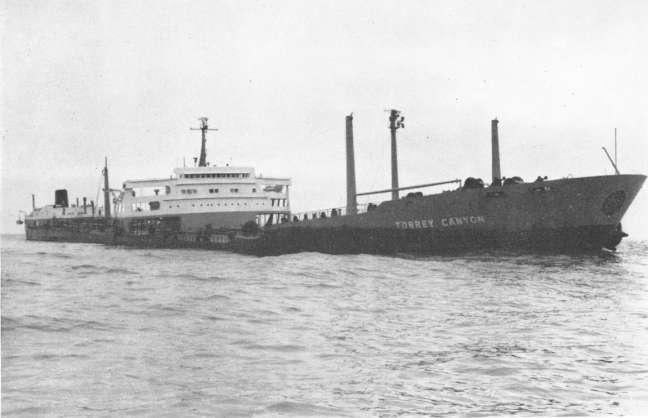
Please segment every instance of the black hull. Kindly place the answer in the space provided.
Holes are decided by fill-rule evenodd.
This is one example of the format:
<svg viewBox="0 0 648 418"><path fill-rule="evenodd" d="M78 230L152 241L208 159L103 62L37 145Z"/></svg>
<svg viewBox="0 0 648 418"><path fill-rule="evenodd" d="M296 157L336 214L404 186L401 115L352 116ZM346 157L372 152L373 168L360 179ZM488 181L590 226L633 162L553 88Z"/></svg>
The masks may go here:
<svg viewBox="0 0 648 418"><path fill-rule="evenodd" d="M613 226L581 226L513 232L477 232L451 233L432 235L427 231L382 229L373 230L346 228L319 229L311 228L295 228L266 232L260 238L236 241L236 251L260 256L293 253L305 251L335 254L353 254L362 253L388 255L406 253L427 255L460 253L487 250L511 250L525 252L574 253L581 252L596 252L604 248L614 250L620 240L618 228Z"/></svg>
<svg viewBox="0 0 648 418"><path fill-rule="evenodd" d="M62 221L58 220L52 220L36 225L32 222L27 222L25 226L27 240L36 241L70 242L103 244L110 243L112 239L112 226L105 220L98 218L99 219L81 220L79 219Z"/></svg>
<svg viewBox="0 0 648 418"><path fill-rule="evenodd" d="M259 256L267 256L303 252L317 252L333 254L355 254L362 253L388 255L402 253L435 255L498 249L532 252L553 252L557 253L596 252L603 248L614 249L620 240L618 228L611 226L586 226L580 227L537 230L525 232L491 233L451 233L432 236L426 231L382 229L324 228L292 228L284 230L267 231L257 237L243 237L233 232L204 236L183 234L166 236L117 236L111 232L80 233L54 230L31 232L28 240L59 242L91 243L124 246L137 248L198 249L230 251Z"/></svg>
<svg viewBox="0 0 648 418"><path fill-rule="evenodd" d="M100 222L45 222L45 226L34 226L32 222L26 222L27 239L56 241L91 242L151 248L197 248L234 251L262 256L309 251L336 254L362 253L379 254L411 253L416 254L442 254L472 251L507 249L517 251L566 253L599 251L604 248L613 250L625 234L620 229L621 219L644 182L645 176L620 175L568 179L484 189L461 190L434 195L409 197L380 204L375 210L363 214L280 224L265 228L253 236L244 236L240 229L220 227L212 229L213 219L193 218L191 224L177 216L125 219Z"/></svg>

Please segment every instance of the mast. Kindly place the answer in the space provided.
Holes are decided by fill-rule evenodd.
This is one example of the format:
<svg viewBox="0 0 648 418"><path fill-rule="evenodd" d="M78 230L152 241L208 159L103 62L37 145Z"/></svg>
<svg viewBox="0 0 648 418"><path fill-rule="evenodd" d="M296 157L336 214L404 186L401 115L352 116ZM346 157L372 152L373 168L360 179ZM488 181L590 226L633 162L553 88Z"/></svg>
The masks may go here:
<svg viewBox="0 0 648 418"><path fill-rule="evenodd" d="M492 150L492 185L497 186L501 186L501 178L500 157L499 148L498 125L498 118L491 120L491 128Z"/></svg>
<svg viewBox="0 0 648 418"><path fill-rule="evenodd" d="M346 123L346 166L347 188L347 204L346 211L347 215L353 215L357 214L356 182L355 171L354 153L353 132L353 113L345 117Z"/></svg>
<svg viewBox="0 0 648 418"><path fill-rule="evenodd" d="M204 167L207 165L206 156L206 132L212 130L210 131L215 131L218 129L212 129L208 128L208 117L202 117L197 120L201 121L201 128L190 128L190 130L202 130L202 137L201 150L199 159L198 164L199 167Z"/></svg>
<svg viewBox="0 0 648 418"><path fill-rule="evenodd" d="M110 219L111 215L111 204L109 183L108 170L107 161L107 157L105 157L105 166L103 170L104 180L104 214L106 219Z"/></svg>
<svg viewBox="0 0 648 418"><path fill-rule="evenodd" d="M391 136L391 161L392 187L392 200L398 200L399 196L398 187L398 168L397 153L396 130L400 128L404 128L404 117L400 116L400 111L391 108L389 116Z"/></svg>

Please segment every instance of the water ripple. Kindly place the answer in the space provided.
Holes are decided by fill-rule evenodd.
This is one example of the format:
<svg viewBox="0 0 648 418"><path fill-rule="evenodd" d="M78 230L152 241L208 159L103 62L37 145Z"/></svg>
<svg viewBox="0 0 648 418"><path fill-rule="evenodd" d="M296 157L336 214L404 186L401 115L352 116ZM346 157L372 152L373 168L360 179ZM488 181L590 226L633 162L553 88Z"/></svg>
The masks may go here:
<svg viewBox="0 0 648 418"><path fill-rule="evenodd" d="M261 259L211 251L124 249L92 245L25 242L22 238L2 237L2 414L9 416L143 415L148 416L365 416L622 415L648 412L648 268L646 243L625 241L618 253L595 256L539 256L491 252L461 256L391 257L363 255L333 256L310 253Z"/></svg>

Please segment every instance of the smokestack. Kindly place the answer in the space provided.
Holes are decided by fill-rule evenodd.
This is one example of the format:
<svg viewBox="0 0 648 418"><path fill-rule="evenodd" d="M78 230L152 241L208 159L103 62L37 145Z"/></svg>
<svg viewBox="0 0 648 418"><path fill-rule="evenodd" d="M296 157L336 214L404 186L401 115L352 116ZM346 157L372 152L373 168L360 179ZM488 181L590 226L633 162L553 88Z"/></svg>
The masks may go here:
<svg viewBox="0 0 648 418"><path fill-rule="evenodd" d="M87 214L87 198L85 197L83 197L83 204L84 214Z"/></svg>
<svg viewBox="0 0 648 418"><path fill-rule="evenodd" d="M77 196L76 201L76 206L78 209L79 205L79 199Z"/></svg>
<svg viewBox="0 0 648 418"><path fill-rule="evenodd" d="M491 120L492 147L492 185L497 186L501 186L501 180L500 159L499 150L498 127L498 119Z"/></svg>
<svg viewBox="0 0 648 418"><path fill-rule="evenodd" d="M346 213L349 215L353 215L357 214L356 186L354 153L353 132L353 113L345 117L346 121L346 166L347 188L347 202Z"/></svg>
<svg viewBox="0 0 648 418"><path fill-rule="evenodd" d="M94 201L91 200L90 202L92 213L93 218L95 214L95 206Z"/></svg>
<svg viewBox="0 0 648 418"><path fill-rule="evenodd" d="M35 210L36 206L35 208L35 194L30 195L32 196L32 210Z"/></svg>

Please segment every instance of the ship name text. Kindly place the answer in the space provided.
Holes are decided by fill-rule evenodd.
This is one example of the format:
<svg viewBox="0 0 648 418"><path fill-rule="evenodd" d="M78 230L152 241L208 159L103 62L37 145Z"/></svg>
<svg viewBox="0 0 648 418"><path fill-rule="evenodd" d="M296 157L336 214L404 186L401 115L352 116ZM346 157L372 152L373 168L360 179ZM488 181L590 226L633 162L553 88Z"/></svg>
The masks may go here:
<svg viewBox="0 0 648 418"><path fill-rule="evenodd" d="M406 221L396 221L395 223L397 228L402 229L426 229L440 227L447 227L465 225L472 225L486 223L484 216L479 215L477 216L450 217L440 218L436 221L433 219L426 219Z"/></svg>

